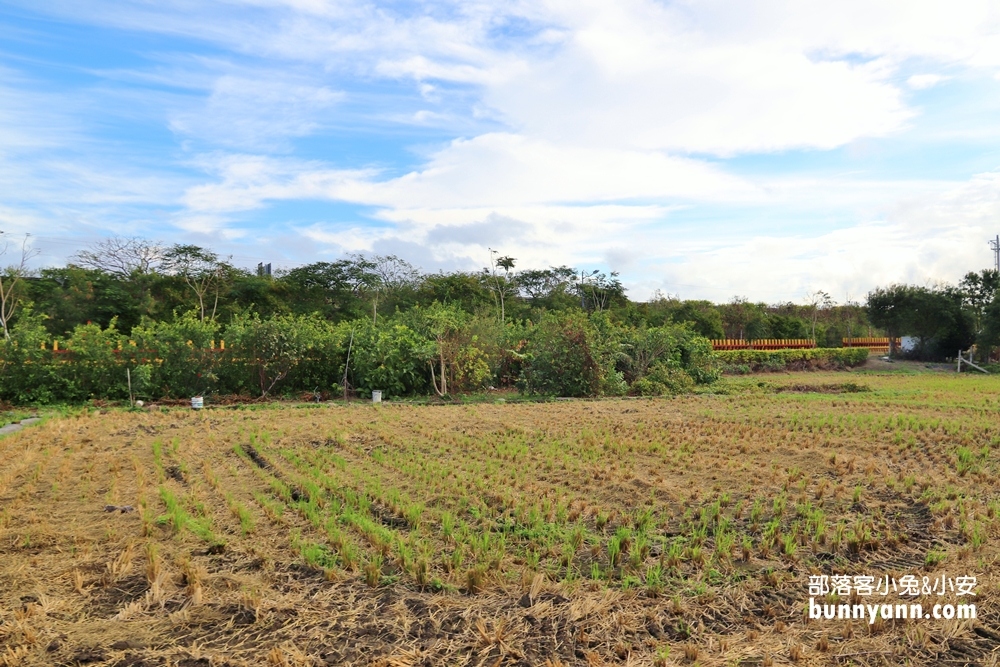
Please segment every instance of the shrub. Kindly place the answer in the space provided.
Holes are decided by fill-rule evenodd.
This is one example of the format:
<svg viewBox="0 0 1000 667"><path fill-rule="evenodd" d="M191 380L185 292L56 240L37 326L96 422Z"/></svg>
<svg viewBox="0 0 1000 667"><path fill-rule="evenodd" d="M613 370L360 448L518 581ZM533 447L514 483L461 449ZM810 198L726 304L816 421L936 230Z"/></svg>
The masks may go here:
<svg viewBox="0 0 1000 667"><path fill-rule="evenodd" d="M138 364L130 372L130 379L134 398L154 398L152 378L153 376L153 367L149 364Z"/></svg>
<svg viewBox="0 0 1000 667"><path fill-rule="evenodd" d="M102 329L98 324L77 325L67 343L69 353L66 363L60 364L60 371L66 379L67 399L74 400L97 398L121 399L127 397L126 361L122 356L123 337L116 329L117 320L113 318L107 328Z"/></svg>
<svg viewBox="0 0 1000 667"><path fill-rule="evenodd" d="M595 347L597 333L585 314L581 312L560 315L546 314L538 325L529 331L525 345L524 364L518 383L519 388L526 393L574 397L598 395L601 391L602 379L602 370Z"/></svg>
<svg viewBox="0 0 1000 667"><path fill-rule="evenodd" d="M686 393L691 390L696 382L684 369L666 364L656 364L646 376L634 382L631 387L633 395L652 396Z"/></svg>
<svg viewBox="0 0 1000 667"><path fill-rule="evenodd" d="M390 396L477 391L489 386L514 384L527 393L565 396L658 395L688 391L695 382L709 382L717 377L719 363L709 350L709 343L686 326L626 327L604 312L587 315L581 311L544 315L537 325L498 322L495 318L471 315L451 305L435 303L371 322L367 319L334 324L316 315L278 315L264 320L258 315L238 315L225 327L190 312L167 322L144 319L127 338L117 330L114 318L107 327L91 324L77 326L61 353L54 353L40 318L26 311L0 349L0 397L20 404L98 398L125 399L128 394L126 370L131 371L133 396L153 399L221 393L250 393L261 396L338 388L345 372L345 361L350 347L349 380L362 396L378 388ZM228 343L223 351L217 343L223 336Z"/></svg>
<svg viewBox="0 0 1000 667"><path fill-rule="evenodd" d="M433 383L432 389L439 394L480 390L491 384L494 378L494 367L491 362L500 357L500 342L502 338L502 325L493 318L475 317L463 311L453 304L433 303L427 307L416 307L395 317L396 322L410 327L426 343L419 349L427 372Z"/></svg>
<svg viewBox="0 0 1000 667"><path fill-rule="evenodd" d="M714 356L723 364L724 372L733 373L768 371L825 369L839 369L863 365L867 360L869 352L867 348L811 348L806 349L772 350L731 350L714 352Z"/></svg>
<svg viewBox="0 0 1000 667"><path fill-rule="evenodd" d="M349 335L349 329L332 324L316 316L285 315L264 319L255 315L236 317L225 330L229 345L225 355L224 384L233 390L249 390L264 397L280 389L287 391L298 390L331 389L339 384L343 370L345 339L345 333Z"/></svg>
<svg viewBox="0 0 1000 667"><path fill-rule="evenodd" d="M661 375L668 369L685 372L693 382L710 383L717 379L719 374L719 364L712 355L710 342L693 331L689 325L665 325L658 327L633 327L624 332L623 343L625 350L620 366L627 380L633 384L646 376L659 366ZM666 384L676 384L676 378ZM681 381L689 386L690 381ZM640 393L633 387L633 393Z"/></svg>
<svg viewBox="0 0 1000 667"><path fill-rule="evenodd" d="M353 385L363 395L375 390L381 390L387 395L407 395L417 393L426 393L430 391L430 370L426 360L430 355L428 348L429 342L406 324L398 323L390 318L382 318L377 325L366 320L355 323L349 375L353 378Z"/></svg>
<svg viewBox="0 0 1000 667"><path fill-rule="evenodd" d="M51 350L51 342L43 323L43 316L34 314L30 309L25 309L20 315L16 324L11 330L11 339L0 339L0 398L20 405L52 402L66 399L69 389L65 377L60 372L60 365L56 355Z"/></svg>
<svg viewBox="0 0 1000 667"><path fill-rule="evenodd" d="M130 337L135 344L124 348L130 368L146 365L152 367L148 390L151 396L185 397L205 394L217 389L220 355L213 351L213 344L220 332L219 324L213 321L202 321L195 312L191 311L170 322L159 322L146 318L132 330Z"/></svg>

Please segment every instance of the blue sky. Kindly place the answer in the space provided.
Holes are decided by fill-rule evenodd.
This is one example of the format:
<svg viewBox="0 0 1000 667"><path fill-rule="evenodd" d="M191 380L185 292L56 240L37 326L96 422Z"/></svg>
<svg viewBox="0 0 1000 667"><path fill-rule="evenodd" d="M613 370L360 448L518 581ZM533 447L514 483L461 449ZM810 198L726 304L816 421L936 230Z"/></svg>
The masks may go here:
<svg viewBox="0 0 1000 667"><path fill-rule="evenodd" d="M896 281L932 284L992 265L987 240L1000 231L1000 17L996 3L619 1L397 2L298 0L19 2L0 2L0 228L9 239L30 233L42 264L56 264L102 236L123 235L209 246L247 267L264 260L285 267L355 253L397 254L426 270L482 268L492 246L527 269L563 264L619 271L634 298L657 292L722 301L738 295L765 301L802 301L821 288L839 301L860 300L875 285Z"/></svg>

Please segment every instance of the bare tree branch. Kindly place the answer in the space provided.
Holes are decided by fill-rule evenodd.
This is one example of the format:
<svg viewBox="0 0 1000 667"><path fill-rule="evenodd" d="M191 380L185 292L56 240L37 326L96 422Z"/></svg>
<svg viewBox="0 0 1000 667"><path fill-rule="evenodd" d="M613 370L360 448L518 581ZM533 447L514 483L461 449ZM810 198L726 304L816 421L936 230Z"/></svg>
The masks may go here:
<svg viewBox="0 0 1000 667"><path fill-rule="evenodd" d="M394 255L383 256L376 255L368 259L371 265L369 270L377 276L379 282L384 290L391 292L416 283L420 277L420 271L404 260Z"/></svg>
<svg viewBox="0 0 1000 667"><path fill-rule="evenodd" d="M147 274L158 270L162 265L165 254L165 247L160 242L152 242L136 237L112 237L95 242L89 249L77 253L70 258L77 264L83 267L102 271L125 278L135 274Z"/></svg>
<svg viewBox="0 0 1000 667"><path fill-rule="evenodd" d="M818 317L821 310L827 310L836 304L829 294L822 290L818 290L807 296L808 304L812 311L812 327L811 336L815 341L815 334Z"/></svg>
<svg viewBox="0 0 1000 667"><path fill-rule="evenodd" d="M5 339L10 340L9 325L21 301L20 285L28 273L28 262L40 252L30 247L29 242L29 235L25 235L20 245L20 257L16 264L10 265L0 273L0 321ZM4 238L0 242L0 257L5 257L12 246L12 242Z"/></svg>

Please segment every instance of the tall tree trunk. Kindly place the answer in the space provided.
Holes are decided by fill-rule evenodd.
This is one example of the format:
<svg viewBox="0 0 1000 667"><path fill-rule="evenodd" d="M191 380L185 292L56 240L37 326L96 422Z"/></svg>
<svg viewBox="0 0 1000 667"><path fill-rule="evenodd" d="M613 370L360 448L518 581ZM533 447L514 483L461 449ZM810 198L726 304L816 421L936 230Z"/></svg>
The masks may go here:
<svg viewBox="0 0 1000 667"><path fill-rule="evenodd" d="M445 363L443 349L443 344L440 350L440 354L442 395L448 394L447 379L447 369Z"/></svg>

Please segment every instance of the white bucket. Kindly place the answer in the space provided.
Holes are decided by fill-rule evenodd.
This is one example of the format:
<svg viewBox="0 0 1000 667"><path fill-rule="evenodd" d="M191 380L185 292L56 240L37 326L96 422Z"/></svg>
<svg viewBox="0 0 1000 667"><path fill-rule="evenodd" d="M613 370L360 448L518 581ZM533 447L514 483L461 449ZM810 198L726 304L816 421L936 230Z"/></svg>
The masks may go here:
<svg viewBox="0 0 1000 667"><path fill-rule="evenodd" d="M194 409L201 409L204 407L203 398L204 397L199 396L191 398L191 407Z"/></svg>
<svg viewBox="0 0 1000 667"><path fill-rule="evenodd" d="M372 390L372 403L381 403L382 399L382 390Z"/></svg>

